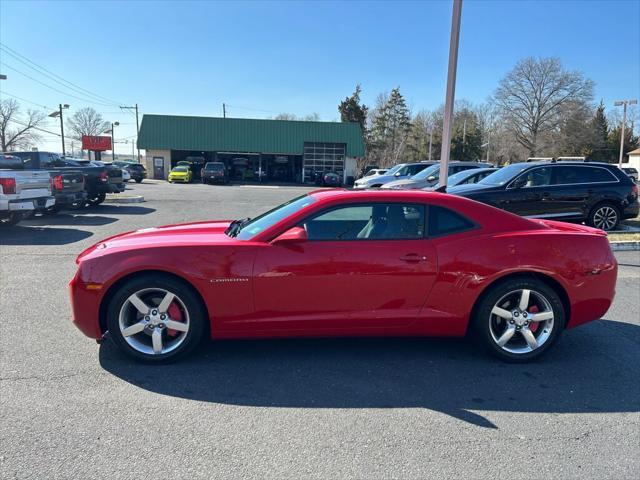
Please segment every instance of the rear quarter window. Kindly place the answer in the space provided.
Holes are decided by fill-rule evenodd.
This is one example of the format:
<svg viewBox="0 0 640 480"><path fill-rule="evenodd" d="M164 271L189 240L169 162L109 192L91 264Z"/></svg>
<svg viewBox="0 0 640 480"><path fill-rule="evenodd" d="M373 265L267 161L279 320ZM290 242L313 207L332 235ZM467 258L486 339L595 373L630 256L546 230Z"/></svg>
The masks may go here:
<svg viewBox="0 0 640 480"><path fill-rule="evenodd" d="M429 237L434 237L452 234L474 229L476 226L472 221L460 214L444 207L434 206L430 206L428 213L428 233Z"/></svg>

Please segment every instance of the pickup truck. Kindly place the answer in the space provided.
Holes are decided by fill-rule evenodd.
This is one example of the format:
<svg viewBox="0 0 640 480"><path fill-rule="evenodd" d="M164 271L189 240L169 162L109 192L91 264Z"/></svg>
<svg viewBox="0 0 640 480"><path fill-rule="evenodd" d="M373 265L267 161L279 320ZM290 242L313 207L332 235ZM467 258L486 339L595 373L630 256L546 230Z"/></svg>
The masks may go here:
<svg viewBox="0 0 640 480"><path fill-rule="evenodd" d="M85 181L85 189L87 193L86 203L93 206L100 204L104 201L107 193L118 193L124 191L125 185L122 179L122 174L119 168L103 166L96 166L91 164L87 161L71 158L64 158L53 152L33 151L26 151L24 152L11 152L11 154L21 157L25 162L25 169L40 170L46 170L61 173L67 172L70 170L79 171L84 175Z"/></svg>
<svg viewBox="0 0 640 480"><path fill-rule="evenodd" d="M29 171L21 170L22 162L20 158L9 155L0 154L0 226L15 225L25 216L32 213L39 208L46 209L55 205L55 199L51 194L51 183L49 171Z"/></svg>

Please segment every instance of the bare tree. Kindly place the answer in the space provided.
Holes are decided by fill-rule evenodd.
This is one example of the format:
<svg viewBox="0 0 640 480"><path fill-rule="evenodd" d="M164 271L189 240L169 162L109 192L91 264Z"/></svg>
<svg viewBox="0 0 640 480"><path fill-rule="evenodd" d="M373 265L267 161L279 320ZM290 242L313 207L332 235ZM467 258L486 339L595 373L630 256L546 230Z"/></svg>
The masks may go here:
<svg viewBox="0 0 640 480"><path fill-rule="evenodd" d="M297 119L296 115L288 113L280 113L273 118L276 120L297 120Z"/></svg>
<svg viewBox="0 0 640 480"><path fill-rule="evenodd" d="M81 141L83 135L94 136L98 135L110 128L109 122L105 121L99 112L90 107L85 107L75 112L67 121L67 127L71 137Z"/></svg>
<svg viewBox="0 0 640 480"><path fill-rule="evenodd" d="M11 99L0 101L0 146L3 151L7 151L31 147L39 141L41 137L37 132L37 127L44 122L45 118L44 113L36 111L28 110L25 117L20 115L20 107L17 101Z"/></svg>
<svg viewBox="0 0 640 480"><path fill-rule="evenodd" d="M515 136L517 142L525 148L531 156L536 156L539 152L543 139L560 126L567 105L580 103L587 104L593 100L593 82L583 76L581 72L565 70L558 58L527 58L517 63L513 70L502 79L494 97L501 112L504 123Z"/></svg>

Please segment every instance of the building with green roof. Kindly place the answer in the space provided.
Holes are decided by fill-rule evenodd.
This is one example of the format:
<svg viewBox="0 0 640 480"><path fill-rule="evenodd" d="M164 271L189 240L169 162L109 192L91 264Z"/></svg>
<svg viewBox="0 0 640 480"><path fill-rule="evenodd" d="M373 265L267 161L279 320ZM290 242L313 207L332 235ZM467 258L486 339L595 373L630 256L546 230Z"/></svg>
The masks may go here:
<svg viewBox="0 0 640 480"><path fill-rule="evenodd" d="M145 149L150 178L167 178L170 169L180 161L190 161L197 176L201 167L208 162L224 162L232 180L283 183L312 181L316 173L332 171L342 176L343 180L356 175L356 161L365 154L363 134L359 124L355 123L252 119L160 115L145 114L142 119L138 139L138 148Z"/></svg>

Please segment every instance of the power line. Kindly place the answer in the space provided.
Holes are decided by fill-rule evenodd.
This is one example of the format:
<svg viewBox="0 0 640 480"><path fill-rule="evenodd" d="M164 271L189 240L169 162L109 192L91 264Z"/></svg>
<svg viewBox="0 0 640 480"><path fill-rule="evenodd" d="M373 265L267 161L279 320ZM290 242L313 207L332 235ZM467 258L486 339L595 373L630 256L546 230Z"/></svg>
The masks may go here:
<svg viewBox="0 0 640 480"><path fill-rule="evenodd" d="M6 95L26 102L43 108L43 109L50 110L53 108L45 105L42 105L24 98L18 96L7 92L3 90L3 91L0 92L0 94Z"/></svg>
<svg viewBox="0 0 640 480"><path fill-rule="evenodd" d="M36 126L31 126L30 128L44 132L58 137L62 136L58 133L53 132L40 128ZM30 125L25 123L18 120L13 119L9 119L10 122L16 123L23 126L27 127Z"/></svg>
<svg viewBox="0 0 640 480"><path fill-rule="evenodd" d="M122 103L97 94L65 79L33 61L4 44L0 42L0 48L17 60L39 73L68 88L76 91L86 96L87 94L99 100L108 102L114 104L118 104Z"/></svg>
<svg viewBox="0 0 640 480"><path fill-rule="evenodd" d="M39 80L34 78L29 75L14 68L4 62L0 62L3 65L7 68L26 77L46 87L64 95L80 100L85 102L108 107L114 105L99 102L80 97L61 90L51 86Z"/></svg>

